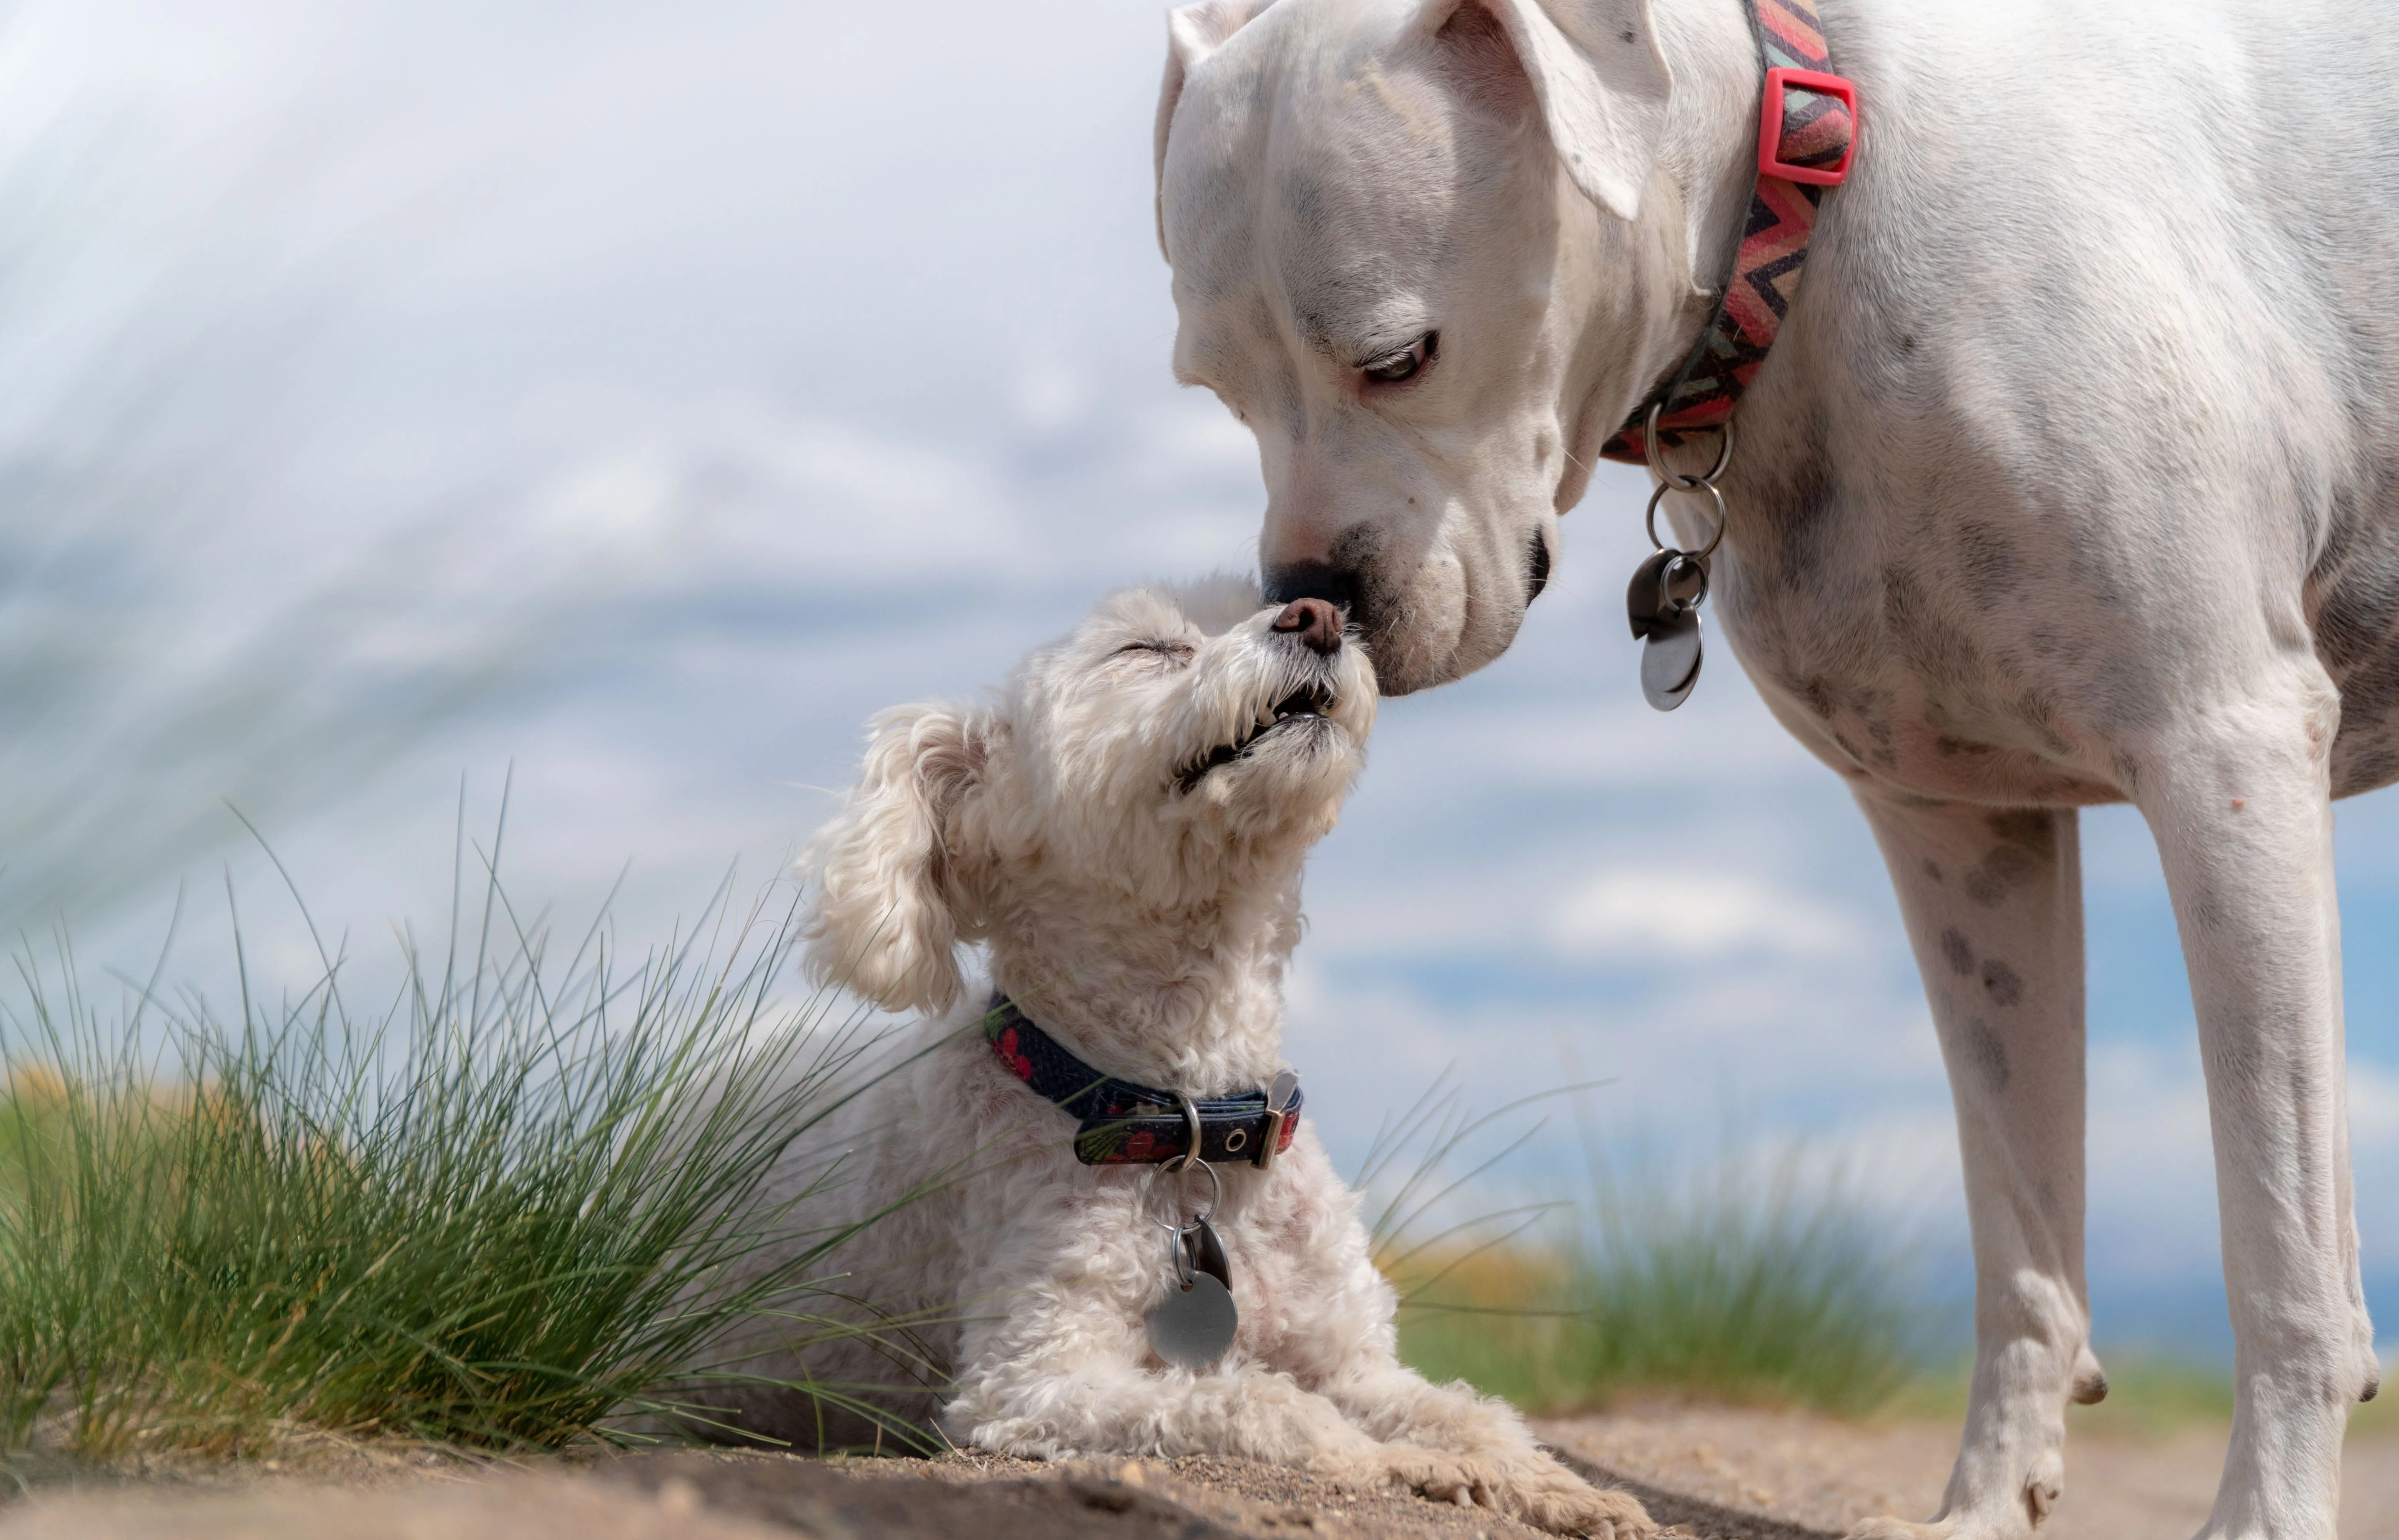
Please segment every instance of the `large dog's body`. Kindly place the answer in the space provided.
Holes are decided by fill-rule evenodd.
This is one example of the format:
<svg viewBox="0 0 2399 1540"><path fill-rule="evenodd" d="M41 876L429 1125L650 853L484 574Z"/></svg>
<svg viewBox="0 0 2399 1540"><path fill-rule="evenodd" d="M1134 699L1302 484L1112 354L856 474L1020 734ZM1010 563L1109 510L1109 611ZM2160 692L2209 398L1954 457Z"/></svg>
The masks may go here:
<svg viewBox="0 0 2399 1540"><path fill-rule="evenodd" d="M2338 7L1825 1L1824 34L1860 93L1863 131L1849 182L1826 196L1798 303L1741 409L1713 601L1745 668L1784 723L1854 786L1896 883L1954 1084L1978 1265L1977 1369L1962 1452L1939 1521L1874 1533L2025 1535L2059 1494L2064 1402L2102 1394L2082 1283L2083 987L2075 807L2130 800L2156 832L2188 952L2210 1094L2240 1385L2234 1438L2208 1536L2329 1536L2346 1409L2378 1381L2352 1220L2329 800L2399 777L2399 306L2388 272L2399 244L2399 17ZM1159 126L1161 236L1175 271L1179 370L1217 390L1258 433L1270 496L1263 554L1271 588L1342 597L1373 642L1387 693L1440 682L1485 663L1511 640L1596 449L1691 344L1728 267L1754 155L1759 65L1739 0L1222 0L1179 11Z"/></svg>
<svg viewBox="0 0 2399 1540"><path fill-rule="evenodd" d="M1069 637L1036 654L995 702L900 709L882 718L860 783L812 846L811 967L891 1008L931 1013L896 1042L888 1067L787 1155L771 1183L820 1234L861 1226L834 1254L866 1330L791 1351L787 1323L761 1322L743 1368L769 1382L808 1377L915 1421L933 1412L956 1440L1021 1456L1216 1454L1308 1466L1346 1480L1484 1505L1566 1533L1626 1540L1655 1533L1634 1498L1589 1487L1541 1451L1516 1412L1461 1385L1435 1386L1397 1362L1393 1291L1375 1269L1357 1204L1303 1119L1292 1146L1266 1170L1240 1160L1178 1176L1157 1165L1081 1165L1075 1119L1003 1066L981 1030L988 987L968 990L960 949L983 944L995 983L1091 1068L1199 1100L1264 1088L1282 1067L1281 981L1299 928L1300 866L1355 779L1376 708L1373 669L1321 601L1261 612L1254 584L1223 581L1182 589L1133 588L1110 597ZM1172 1290L1166 1223L1216 1198L1213 1221L1228 1257L1240 1329L1222 1358L1201 1373L1167 1366L1152 1354L1143 1320ZM766 1385L714 1396L732 1431L811 1444L861 1437L818 1398Z"/></svg>

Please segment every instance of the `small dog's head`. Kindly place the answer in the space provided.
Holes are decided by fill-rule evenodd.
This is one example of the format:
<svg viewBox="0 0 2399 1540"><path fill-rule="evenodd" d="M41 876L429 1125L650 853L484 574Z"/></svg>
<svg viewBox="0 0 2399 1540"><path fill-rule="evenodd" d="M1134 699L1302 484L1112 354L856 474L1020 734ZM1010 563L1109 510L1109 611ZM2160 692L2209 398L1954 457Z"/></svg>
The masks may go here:
<svg viewBox="0 0 2399 1540"><path fill-rule="evenodd" d="M962 988L957 949L1018 926L1090 928L1096 915L1139 922L1287 885L1306 848L1328 831L1359 770L1377 704L1373 668L1331 605L1316 599L1262 609L1255 584L1220 577L1196 586L1132 588L1106 598L1072 634L1029 656L996 704L904 706L878 716L860 781L803 858L819 885L807 927L809 969L895 1010L943 1010Z"/></svg>

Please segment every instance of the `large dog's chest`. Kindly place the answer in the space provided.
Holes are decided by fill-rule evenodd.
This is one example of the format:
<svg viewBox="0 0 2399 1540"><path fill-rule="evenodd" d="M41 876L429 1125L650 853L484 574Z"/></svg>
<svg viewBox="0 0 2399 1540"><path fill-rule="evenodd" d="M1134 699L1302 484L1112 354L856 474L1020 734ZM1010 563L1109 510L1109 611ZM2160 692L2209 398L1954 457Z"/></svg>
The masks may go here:
<svg viewBox="0 0 2399 1540"><path fill-rule="evenodd" d="M1902 564L1847 574L1804 595L1749 592L1724 604L1725 626L1745 668L1780 721L1830 765L1850 779L1877 782L1916 794L2008 804L2085 804L2122 800L2125 793L2090 727L2087 695L2065 693L2046 639L2026 635L2019 647L1989 635L1959 612L1954 596ZM1737 561L1728 561L1718 588L1742 591Z"/></svg>
<svg viewBox="0 0 2399 1540"><path fill-rule="evenodd" d="M2136 795L2136 755L2174 714L2215 698L2265 649L2311 648L2342 696L2331 771L2337 796L2399 780L2399 519L2392 510L2352 509L2350 520L2283 569L2257 555L2278 542L2249 528L2167 538L2146 510L2096 500L2067 480L2053 499L2026 476L1966 475L1972 462L1929 450L1905 475L1847 482L1820 460L1794 477L1755 479L1718 563L1715 587L1722 623L1750 675L1784 724L1844 776L1920 795L2007 804L2093 804ZM2305 520L2293 514L2290 547L2297 549Z"/></svg>

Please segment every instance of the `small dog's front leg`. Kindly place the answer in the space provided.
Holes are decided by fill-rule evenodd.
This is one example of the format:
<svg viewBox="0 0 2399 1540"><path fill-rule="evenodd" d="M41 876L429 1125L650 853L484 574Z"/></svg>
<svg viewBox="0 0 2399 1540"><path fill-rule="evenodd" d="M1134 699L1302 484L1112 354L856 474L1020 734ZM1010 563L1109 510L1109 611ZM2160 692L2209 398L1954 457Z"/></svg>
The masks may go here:
<svg viewBox="0 0 2399 1540"><path fill-rule="evenodd" d="M1041 1460L1106 1455L1233 1457L1308 1468L1357 1488L1398 1490L1511 1512L1555 1531L1614 1540L1644 1540L1656 1531L1632 1499L1590 1489L1538 1451L1513 1413L1457 1392L1453 1407L1414 1419L1426 1432L1457 1435L1454 1447L1434 1448L1403 1438L1378 1438L1332 1397L1307 1390L1291 1374L1251 1364L1200 1374L1145 1366L1138 1341L1111 1321L1064 1309L1055 1298L1036 1303L984 1339L940 1420L953 1439L996 1452ZM1353 1395L1379 1402L1443 1395L1394 1364L1391 1379L1350 1385ZM1481 1437L1460 1436L1461 1420L1480 1425Z"/></svg>
<svg viewBox="0 0 2399 1540"><path fill-rule="evenodd" d="M1391 1443L1427 1448L1457 1455L1472 1479L1471 1500L1555 1533L1643 1540L1658 1530L1637 1499L1624 1493L1593 1487L1541 1449L1518 1412L1503 1400L1478 1395L1462 1383L1436 1386L1393 1359L1355 1366L1325 1385L1326 1395L1365 1432Z"/></svg>
<svg viewBox="0 0 2399 1540"><path fill-rule="evenodd" d="M1255 1368L1203 1374L1145 1369L1132 1362L1072 1362L1046 1356L987 1364L961 1377L960 1393L942 1410L942 1422L955 1439L995 1452L1043 1460L1112 1454L1166 1457L1192 1454L1240 1457L1337 1471L1373 1463L1380 1444L1350 1425L1327 1399L1301 1389L1290 1377Z"/></svg>
<svg viewBox="0 0 2399 1540"><path fill-rule="evenodd" d="M994 1363L961 1379L961 1392L942 1412L942 1425L959 1441L999 1453L1042 1460L1115 1454L1162 1457L1200 1454L1303 1466L1363 1488L1399 1488L1444 1500L1471 1500L1487 1483L1475 1465L1445 1452L1380 1441L1355 1425L1330 1398L1303 1389L1291 1376L1254 1366L1202 1374L1145 1369L1132 1362L1074 1364L1047 1357ZM1648 1531L1613 1531L1612 1540L1629 1540Z"/></svg>
<svg viewBox="0 0 2399 1540"><path fill-rule="evenodd" d="M961 1338L954 1395L940 1413L941 1424L953 1439L997 1452L1041 1460L1114 1454L1233 1456L1335 1470L1372 1463L1381 1446L1292 1377L1234 1359L1220 1371L1198 1374L1162 1367L1150 1356L1142 1319L1166 1286L1162 1239L1125 1187L1105 1203L1045 1213L1038 1189L1028 1202L1002 1193L996 1203L1020 1217L1002 1264L971 1283L967 1298L1008 1302L1002 1314L968 1317Z"/></svg>

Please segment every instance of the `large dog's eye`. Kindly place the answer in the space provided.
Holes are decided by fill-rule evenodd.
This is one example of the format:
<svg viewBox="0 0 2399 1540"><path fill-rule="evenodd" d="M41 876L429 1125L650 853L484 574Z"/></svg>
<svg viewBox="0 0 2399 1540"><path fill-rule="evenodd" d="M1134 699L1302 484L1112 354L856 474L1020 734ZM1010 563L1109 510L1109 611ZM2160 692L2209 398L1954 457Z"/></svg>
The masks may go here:
<svg viewBox="0 0 2399 1540"><path fill-rule="evenodd" d="M1431 361L1437 352L1438 333L1429 331L1405 347L1372 358L1360 366L1361 371L1371 381L1388 384L1405 381L1416 375Z"/></svg>
<svg viewBox="0 0 2399 1540"><path fill-rule="evenodd" d="M1118 649L1118 655L1132 654L1147 654L1164 658L1178 665L1188 663L1194 655L1194 648L1186 642L1159 639L1129 642Z"/></svg>

